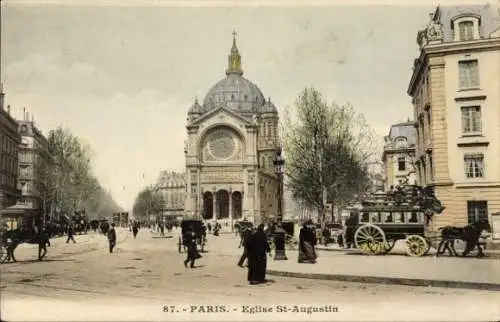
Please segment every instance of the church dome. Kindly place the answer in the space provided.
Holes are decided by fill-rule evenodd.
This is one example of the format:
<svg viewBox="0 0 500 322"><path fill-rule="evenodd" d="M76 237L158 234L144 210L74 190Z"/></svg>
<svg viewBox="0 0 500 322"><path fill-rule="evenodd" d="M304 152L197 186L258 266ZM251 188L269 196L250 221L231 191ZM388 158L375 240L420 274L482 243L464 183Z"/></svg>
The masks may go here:
<svg viewBox="0 0 500 322"><path fill-rule="evenodd" d="M196 98L195 102L190 108L188 112L188 114L203 114L203 109L201 105L199 104L197 99Z"/></svg>
<svg viewBox="0 0 500 322"><path fill-rule="evenodd" d="M243 71L241 67L241 57L238 49L236 45L236 39L233 37L233 44L228 59L228 67L226 71L226 77L215 84L208 92L203 101L202 108L203 113L222 107L229 109L246 116L250 116L256 113L262 113L266 103L265 97L257 85L243 77Z"/></svg>
<svg viewBox="0 0 500 322"><path fill-rule="evenodd" d="M226 77L217 83L210 89L203 102L203 107L206 112L220 107L225 107L234 111L244 113L253 113L260 112L262 107L265 103L265 99L260 89L250 81L238 74L228 74Z"/></svg>
<svg viewBox="0 0 500 322"><path fill-rule="evenodd" d="M270 97L268 100L262 108L261 112L264 113L277 113L277 109L273 102L272 103Z"/></svg>

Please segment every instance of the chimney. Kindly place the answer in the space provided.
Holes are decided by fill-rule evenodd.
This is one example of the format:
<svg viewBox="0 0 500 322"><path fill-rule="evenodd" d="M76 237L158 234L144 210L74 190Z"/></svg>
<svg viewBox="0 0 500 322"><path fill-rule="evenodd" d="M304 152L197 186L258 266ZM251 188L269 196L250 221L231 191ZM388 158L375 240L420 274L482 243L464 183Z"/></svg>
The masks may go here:
<svg viewBox="0 0 500 322"><path fill-rule="evenodd" d="M10 112L11 108L10 105L7 105L7 111L10 116Z"/></svg>
<svg viewBox="0 0 500 322"><path fill-rule="evenodd" d="M25 121L26 119L26 107L23 107L23 119L21 120Z"/></svg>

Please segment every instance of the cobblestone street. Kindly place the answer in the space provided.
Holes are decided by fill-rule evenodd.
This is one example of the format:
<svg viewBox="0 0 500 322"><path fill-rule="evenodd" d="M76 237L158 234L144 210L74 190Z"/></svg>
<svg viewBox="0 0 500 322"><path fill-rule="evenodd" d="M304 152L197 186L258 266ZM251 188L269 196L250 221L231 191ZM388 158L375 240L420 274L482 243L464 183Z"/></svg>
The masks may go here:
<svg viewBox="0 0 500 322"><path fill-rule="evenodd" d="M266 320L283 318L299 320L357 320L361 319L380 320L408 318L411 312L418 312L418 319L430 317L448 320L466 320L499 316L500 310L497 304L498 292L477 291L439 288L368 284L326 281L268 276L271 281L265 285L251 286L246 283L246 270L235 265L239 251L237 247L238 240L227 235L219 237L209 236L207 251L194 269L185 269L182 262L186 254L178 254L177 247L178 233L174 231L171 238L153 238L148 231L142 230L135 241L127 231L119 231L119 243L114 254L108 254L104 236L95 234L77 236L77 244L65 244L65 240L55 240L44 262L33 261L36 251L35 246L25 246L18 250L18 263L2 265L1 285L2 291L2 319L7 320L80 320L126 319L131 320L160 320L189 318L195 320L245 319ZM339 310L335 313L276 313L276 304L294 305L331 305ZM210 305L226 305L230 313L204 313L189 305ZM251 314L242 309L242 305L262 305L255 310L262 311L271 308L275 312ZM164 305L177 307L167 309L180 311L172 313L163 312ZM25 309L28 300L30 311Z"/></svg>

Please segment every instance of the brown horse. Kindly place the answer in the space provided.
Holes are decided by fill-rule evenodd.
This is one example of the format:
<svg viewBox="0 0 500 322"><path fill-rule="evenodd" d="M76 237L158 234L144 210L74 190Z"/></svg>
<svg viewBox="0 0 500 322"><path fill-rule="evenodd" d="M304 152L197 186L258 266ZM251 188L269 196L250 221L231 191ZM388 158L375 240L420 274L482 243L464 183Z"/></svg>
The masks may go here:
<svg viewBox="0 0 500 322"><path fill-rule="evenodd" d="M23 243L34 244L38 244L38 260L41 261L47 252L47 245L50 246L50 241L48 232L44 230L38 232L19 229L14 230L10 230L5 232L3 236L3 241L6 246L7 254L7 262L11 259L15 262L17 262L14 254L15 250L19 245Z"/></svg>

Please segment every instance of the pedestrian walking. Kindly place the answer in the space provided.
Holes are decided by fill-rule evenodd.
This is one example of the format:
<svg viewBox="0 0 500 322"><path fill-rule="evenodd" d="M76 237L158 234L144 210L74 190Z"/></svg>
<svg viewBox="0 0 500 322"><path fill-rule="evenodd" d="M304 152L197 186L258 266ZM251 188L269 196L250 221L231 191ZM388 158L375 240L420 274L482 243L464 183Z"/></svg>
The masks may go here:
<svg viewBox="0 0 500 322"><path fill-rule="evenodd" d="M299 233L299 247L298 262L301 263L306 262L315 263L316 261L317 255L315 250L315 246L317 242L317 237L316 239L315 231L309 226L313 223L309 221L305 222Z"/></svg>
<svg viewBox="0 0 500 322"><path fill-rule="evenodd" d="M190 263L190 268L194 268L194 266L196 259L201 258L201 255L199 254L198 253L196 241L196 235L194 230L193 227L189 227L186 231L184 238L185 244L187 247L187 257L184 261L184 265L187 269L189 261Z"/></svg>
<svg viewBox="0 0 500 322"><path fill-rule="evenodd" d="M248 250L247 246L252 233L251 229L247 227L245 227L241 237L241 240L240 245L242 245L244 249L242 254L239 260L237 265L241 267L243 267L243 265L248 256Z"/></svg>
<svg viewBox="0 0 500 322"><path fill-rule="evenodd" d="M68 227L67 232L68 236L66 242L67 244L71 240L74 242L72 243L76 243L74 236L74 228L72 224L71 223Z"/></svg>
<svg viewBox="0 0 500 322"><path fill-rule="evenodd" d="M138 233L138 231L139 229L137 224L135 222L132 226L132 230L134 239L135 239Z"/></svg>
<svg viewBox="0 0 500 322"><path fill-rule="evenodd" d="M346 219L345 224L346 229L345 230L345 237L344 241L346 248L350 248L355 246L354 238L356 226L358 222L358 217L356 213L352 212L351 212L348 218Z"/></svg>
<svg viewBox="0 0 500 322"><path fill-rule="evenodd" d="M265 278L267 265L267 254L270 253L270 248L267 236L264 231L264 225L260 224L256 232L251 235L248 240L246 247L247 247L248 263L248 273L247 278L248 282L252 285L258 284L267 282Z"/></svg>
<svg viewBox="0 0 500 322"><path fill-rule="evenodd" d="M219 232L221 228L220 224L219 223L215 223L213 231L213 235L215 236L219 236Z"/></svg>
<svg viewBox="0 0 500 322"><path fill-rule="evenodd" d="M113 253L113 250L116 244L116 240L117 238L115 229L115 225L116 224L112 223L110 228L107 233L107 236L109 244L109 253Z"/></svg>
<svg viewBox="0 0 500 322"><path fill-rule="evenodd" d="M331 239L331 232L329 228L325 226L322 231L322 238L324 246L327 247L330 239Z"/></svg>

